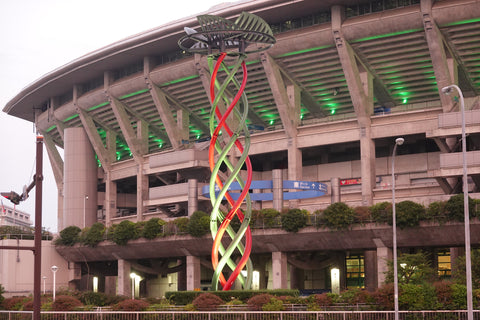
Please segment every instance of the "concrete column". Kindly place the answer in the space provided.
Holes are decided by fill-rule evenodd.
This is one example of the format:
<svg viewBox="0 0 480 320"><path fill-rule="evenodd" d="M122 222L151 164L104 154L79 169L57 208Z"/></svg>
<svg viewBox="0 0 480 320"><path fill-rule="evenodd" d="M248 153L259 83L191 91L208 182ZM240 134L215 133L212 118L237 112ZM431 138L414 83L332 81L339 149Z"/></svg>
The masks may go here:
<svg viewBox="0 0 480 320"><path fill-rule="evenodd" d="M281 252L272 252L272 289L287 289L287 257L285 253Z"/></svg>
<svg viewBox="0 0 480 320"><path fill-rule="evenodd" d="M187 289L186 278L186 259L181 262L181 269L178 271L177 276L177 290L180 291L186 291ZM180 261L181 260L177 261L180 262Z"/></svg>
<svg viewBox="0 0 480 320"><path fill-rule="evenodd" d="M336 203L341 201L340 183L340 179L337 177L335 178L331 178L331 186L330 190L331 196L331 204Z"/></svg>
<svg viewBox="0 0 480 320"><path fill-rule="evenodd" d="M189 179L188 182L188 216L191 216L194 212L198 210L198 181L195 179Z"/></svg>
<svg viewBox="0 0 480 320"><path fill-rule="evenodd" d="M377 252L374 250L365 250L364 253L364 259L365 287L367 290L373 292L378 287L377 270Z"/></svg>
<svg viewBox="0 0 480 320"><path fill-rule="evenodd" d="M123 259L119 259L117 262L118 266L118 270L117 289L117 295L121 295L131 297L132 291L130 274L131 272L131 264L127 261Z"/></svg>
<svg viewBox="0 0 480 320"><path fill-rule="evenodd" d="M304 270L294 267L291 264L290 269L290 287L293 288L301 290L305 288L304 283Z"/></svg>
<svg viewBox="0 0 480 320"><path fill-rule="evenodd" d="M200 259L199 257L191 256L186 256L186 271L187 291L191 291L196 289L200 289L201 283L201 268Z"/></svg>
<svg viewBox="0 0 480 320"><path fill-rule="evenodd" d="M360 127L360 141L361 163L361 170L362 192L362 206L371 206L373 203L373 190L376 185L375 160L375 145L374 141L371 137L371 127L370 126L366 127Z"/></svg>
<svg viewBox="0 0 480 320"><path fill-rule="evenodd" d="M377 253L377 287L379 287L385 283L385 278L386 278L385 274L388 270L388 260L392 260L392 249L385 246L377 246L376 255Z"/></svg>
<svg viewBox="0 0 480 320"><path fill-rule="evenodd" d="M273 190L273 208L278 211L282 211L283 207L283 177L282 170L278 169L274 169L276 170L272 170Z"/></svg>
<svg viewBox="0 0 480 320"><path fill-rule="evenodd" d="M65 142L64 153L64 206L62 224L64 225L59 225L59 231L69 226L75 225L81 228L92 225L96 221L97 205L97 164L94 151L90 143L87 134L81 126L74 128L66 128L64 131ZM86 196L88 196L88 200L84 201Z"/></svg>
<svg viewBox="0 0 480 320"><path fill-rule="evenodd" d="M465 248L463 247L451 247L450 249L450 253L451 265L452 273L457 267L458 269L458 264L457 259L462 256L465 256ZM465 270L464 270L461 272L465 272Z"/></svg>
<svg viewBox="0 0 480 320"><path fill-rule="evenodd" d="M137 220L138 222L143 221L144 207L144 199L145 201L148 197L149 187L148 181L148 177L144 172L144 164L142 163L137 165L137 192L136 196L137 200Z"/></svg>
<svg viewBox="0 0 480 320"><path fill-rule="evenodd" d="M301 150L297 147L297 138L291 138L288 142L288 180L302 180L302 154ZM300 199L295 200L289 200L288 204L289 208L299 208ZM292 191L297 191L296 189Z"/></svg>
<svg viewBox="0 0 480 320"><path fill-rule="evenodd" d="M105 225L108 227L112 225L112 218L116 217L117 207L117 187L116 182L112 181L110 172L105 172L106 179L105 180L106 187L104 204L105 214Z"/></svg>

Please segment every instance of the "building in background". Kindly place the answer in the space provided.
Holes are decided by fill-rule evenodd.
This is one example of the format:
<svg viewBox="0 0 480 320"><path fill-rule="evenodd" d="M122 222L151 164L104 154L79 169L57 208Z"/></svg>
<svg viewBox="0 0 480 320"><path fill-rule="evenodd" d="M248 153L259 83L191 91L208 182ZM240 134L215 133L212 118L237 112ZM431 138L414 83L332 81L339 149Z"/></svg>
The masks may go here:
<svg viewBox="0 0 480 320"><path fill-rule="evenodd" d="M24 227L28 228L32 227L32 222L30 219L30 214L23 211L19 210L14 206L12 207L4 204L3 199L0 208L0 226L9 226Z"/></svg>
<svg viewBox="0 0 480 320"><path fill-rule="evenodd" d="M250 154L255 180L307 181L329 185L329 196L285 200L278 196L272 200L254 201L254 208L299 208L313 212L339 201L355 206L368 206L391 199L391 157L396 137L404 137L405 143L396 151L396 201L410 200L427 205L433 201L444 200L461 191L462 159L460 149L461 124L457 93L447 97L440 89L455 83L461 88L466 99L467 116L469 184L473 197L477 197L480 184L480 101L480 50L478 44L480 29L480 2L473 0L294 1L264 0L260 1L240 1L210 9L210 14L233 20L244 10L262 17L274 31L277 42L269 51L250 55L247 62L249 75L246 92L250 105L248 124L251 129ZM5 113L33 122L43 136L58 188L58 230L71 226L88 227L97 221L109 226L125 220L140 222L156 217L168 220L190 215L197 210L209 211L210 202L202 191L210 176L208 163L209 71L205 56L182 53L177 43L185 27L198 28L197 18L189 17L128 38L81 57L51 72L25 88L4 107ZM296 234L277 229L253 230L253 259L257 288L331 289L330 270L335 267L340 270L340 288L363 287L373 290L383 283L392 248L392 229L386 224L364 224L347 233L309 227ZM82 290L93 289L94 278L100 291L130 295L133 287L135 296L162 296L165 291L198 289L207 286L212 273L209 263L211 240L207 237L201 240L186 235L150 240L138 239L122 247L106 241L97 247L57 248L58 253L69 263L68 283ZM440 273L447 276L463 245L463 225L459 223L435 224L421 224L422 231L407 229L398 231L398 250L411 251L420 248L430 252ZM472 245L480 245L480 222L474 218L471 225ZM59 155L57 147L64 148L64 159Z"/></svg>

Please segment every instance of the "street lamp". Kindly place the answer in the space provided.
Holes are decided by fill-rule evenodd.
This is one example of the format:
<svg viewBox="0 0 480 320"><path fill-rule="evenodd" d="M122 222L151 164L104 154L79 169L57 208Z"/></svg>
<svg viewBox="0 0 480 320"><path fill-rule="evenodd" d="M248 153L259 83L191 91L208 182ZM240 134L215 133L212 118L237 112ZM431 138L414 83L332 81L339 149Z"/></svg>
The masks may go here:
<svg viewBox="0 0 480 320"><path fill-rule="evenodd" d="M131 291L131 296L133 300L135 297L135 279L137 275L136 274L132 272L130 275L131 281L132 281L131 288L132 286Z"/></svg>
<svg viewBox="0 0 480 320"><path fill-rule="evenodd" d="M393 269L394 277L394 300L395 320L398 320L399 316L398 312L399 310L398 295L398 279L397 256L397 246L396 223L396 216L395 193L395 158L397 146L404 144L404 138L400 137L395 140L395 143L392 154L392 214L393 236L393 265L394 271Z"/></svg>
<svg viewBox="0 0 480 320"><path fill-rule="evenodd" d="M46 281L47 277L45 276L42 277L43 281L43 293L45 296L46 292Z"/></svg>
<svg viewBox="0 0 480 320"><path fill-rule="evenodd" d="M55 301L56 287L56 272L58 271L58 267L54 265L54 266L51 267L51 271L53 272L53 301Z"/></svg>
<svg viewBox="0 0 480 320"><path fill-rule="evenodd" d="M463 184L464 206L464 216L465 238L465 248L466 270L467 304L467 312L468 320L473 320L473 309L472 286L471 263L470 229L469 212L468 189L467 163L466 156L466 150L465 107L463 94L460 88L456 85L450 85L441 89L442 93L449 95L453 89L458 90L461 109L462 131L462 147L463 169Z"/></svg>
<svg viewBox="0 0 480 320"><path fill-rule="evenodd" d="M88 195L86 195L84 196L83 211L83 228L87 227L86 226L86 200L90 199L89 198Z"/></svg>

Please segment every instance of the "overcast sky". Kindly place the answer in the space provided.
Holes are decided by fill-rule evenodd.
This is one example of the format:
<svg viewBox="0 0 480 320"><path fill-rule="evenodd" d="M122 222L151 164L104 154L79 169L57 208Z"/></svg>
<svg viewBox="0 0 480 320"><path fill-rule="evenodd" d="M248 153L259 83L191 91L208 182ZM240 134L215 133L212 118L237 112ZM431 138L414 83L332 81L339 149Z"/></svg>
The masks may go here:
<svg viewBox="0 0 480 320"><path fill-rule="evenodd" d="M1 0L0 7L0 105L2 110L7 103L26 86L51 71L83 55L127 37L168 23L175 20L204 12L213 6L225 2L220 0L180 0L176 1L154 0L85 0L81 1L49 0ZM35 131L32 123L16 118L0 112L0 192L7 192L13 190L21 194L24 185L31 183L35 169ZM43 226L53 232L57 231L57 190L45 148L44 151L43 212ZM16 207L30 214L33 221L35 214L35 188L27 200ZM8 200L2 198L3 204L13 206Z"/></svg>

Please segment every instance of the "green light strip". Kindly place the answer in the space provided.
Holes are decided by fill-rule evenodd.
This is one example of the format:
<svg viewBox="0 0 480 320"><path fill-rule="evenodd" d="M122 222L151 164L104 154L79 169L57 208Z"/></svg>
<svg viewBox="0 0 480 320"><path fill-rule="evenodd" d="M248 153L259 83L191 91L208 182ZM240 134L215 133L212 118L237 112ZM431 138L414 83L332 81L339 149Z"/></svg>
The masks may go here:
<svg viewBox="0 0 480 320"><path fill-rule="evenodd" d="M471 19L449 23L442 25L442 27L445 26L451 26L467 24L471 23L480 22L480 18L473 18L475 19Z"/></svg>
<svg viewBox="0 0 480 320"><path fill-rule="evenodd" d="M50 127L45 131L49 132L56 128L56 125L54 125Z"/></svg>
<svg viewBox="0 0 480 320"><path fill-rule="evenodd" d="M124 99L137 95L144 93L150 90L148 89L144 89L128 94L125 95L120 97L119 99Z"/></svg>
<svg viewBox="0 0 480 320"><path fill-rule="evenodd" d="M78 114L75 114L63 120L64 123L68 122L68 121L73 119L79 116Z"/></svg>
<svg viewBox="0 0 480 320"><path fill-rule="evenodd" d="M194 75L190 76L182 78L168 82L161 84L160 87L162 87L178 83L189 80L197 78L199 78L199 75Z"/></svg>
<svg viewBox="0 0 480 320"><path fill-rule="evenodd" d="M104 106L108 105L110 103L108 102L104 102L100 104L99 104L88 109L86 110L88 111L92 111Z"/></svg>
<svg viewBox="0 0 480 320"><path fill-rule="evenodd" d="M423 29L412 29L408 30L404 30L402 31L385 34L367 37L353 40L350 40L351 43L355 43L360 42L371 40L384 38L399 35L417 32L423 31Z"/></svg>
<svg viewBox="0 0 480 320"><path fill-rule="evenodd" d="M334 47L331 45L325 45L327 46L323 46L306 49L292 52L287 53L275 56L275 58L280 58L294 55L306 53L323 49Z"/></svg>

